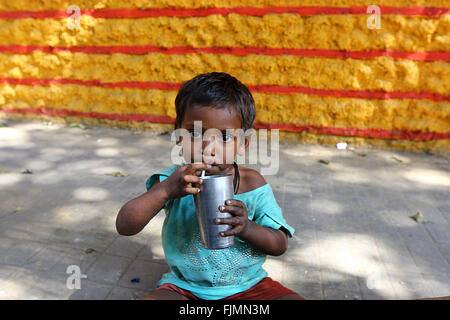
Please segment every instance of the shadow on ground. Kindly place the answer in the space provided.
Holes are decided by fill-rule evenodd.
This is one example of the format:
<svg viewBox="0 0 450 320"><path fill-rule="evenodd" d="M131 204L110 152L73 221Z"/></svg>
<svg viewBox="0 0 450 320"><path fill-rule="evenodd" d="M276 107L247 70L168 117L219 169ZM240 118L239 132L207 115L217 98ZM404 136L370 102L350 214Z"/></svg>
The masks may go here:
<svg viewBox="0 0 450 320"><path fill-rule="evenodd" d="M0 207L0 299L133 299L142 297L155 289L157 282L168 269L161 245L160 232L164 217L163 211L138 235L130 237L119 236L115 229L115 218L121 205L145 192L145 181L153 173L168 167L172 145L168 135L93 127L86 130L30 121L25 122L7 121L7 126L0 129ZM280 163L278 175L266 177L287 220L296 230L288 252L280 257L269 257L264 267L272 277L309 299L410 299L450 295L450 243L449 162L447 157L401 152L359 149L339 151L331 146L281 144L280 149ZM67 288L69 265L79 266L86 278L80 280L80 290ZM420 224L409 218L420 211L430 223ZM114 172L125 174L118 177L106 174Z"/></svg>

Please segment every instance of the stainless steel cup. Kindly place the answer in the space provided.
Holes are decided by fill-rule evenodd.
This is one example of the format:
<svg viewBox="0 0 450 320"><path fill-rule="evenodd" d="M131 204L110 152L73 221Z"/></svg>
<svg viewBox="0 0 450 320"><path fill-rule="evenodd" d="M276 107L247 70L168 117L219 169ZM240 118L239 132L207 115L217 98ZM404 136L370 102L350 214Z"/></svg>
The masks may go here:
<svg viewBox="0 0 450 320"><path fill-rule="evenodd" d="M202 244L205 249L221 249L229 247L234 244L234 236L222 237L219 233L229 230L232 226L223 224L219 225L215 223L215 218L225 218L232 217L231 213L219 211L219 205L225 205L225 200L233 199L234 192L233 187L233 182L231 173L226 175L219 175L203 176L203 183L197 186L201 191L197 194L194 195L194 199L197 217L200 230Z"/></svg>

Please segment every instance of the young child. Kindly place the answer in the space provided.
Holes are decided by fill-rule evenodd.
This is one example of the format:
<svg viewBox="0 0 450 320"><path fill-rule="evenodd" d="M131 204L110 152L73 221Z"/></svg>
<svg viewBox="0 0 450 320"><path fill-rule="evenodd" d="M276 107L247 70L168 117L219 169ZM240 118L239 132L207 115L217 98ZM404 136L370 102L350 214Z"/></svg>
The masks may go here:
<svg viewBox="0 0 450 320"><path fill-rule="evenodd" d="M176 98L176 114L175 129L186 129L189 134L176 142L183 146L183 155L188 165L174 165L149 177L146 183L147 192L125 204L118 213L116 227L120 235L134 235L141 231L161 209L165 209L166 215L162 231L162 243L170 272L163 275L156 290L143 299L204 299L208 300L229 299L261 300L286 299L304 299L299 295L270 278L262 267L267 255L279 256L287 250L288 236L292 236L294 229L287 224L275 199L271 187L257 171L229 162L238 154L243 155L249 146L250 137L230 134L230 130L245 132L252 128L256 113L253 98L248 89L235 78L225 73L214 72L199 75L184 83ZM217 219L215 223L231 225L231 229L223 233L222 236L235 236L234 246L218 250L209 250L202 247L193 195L201 191L198 187L202 182L200 176L203 169L207 175L224 174L233 174L235 196L218 209L230 213L234 217ZM217 129L219 133L208 139L202 138L203 132L209 129ZM201 121L202 132L195 131L194 122ZM200 156L200 162L194 162Z"/></svg>

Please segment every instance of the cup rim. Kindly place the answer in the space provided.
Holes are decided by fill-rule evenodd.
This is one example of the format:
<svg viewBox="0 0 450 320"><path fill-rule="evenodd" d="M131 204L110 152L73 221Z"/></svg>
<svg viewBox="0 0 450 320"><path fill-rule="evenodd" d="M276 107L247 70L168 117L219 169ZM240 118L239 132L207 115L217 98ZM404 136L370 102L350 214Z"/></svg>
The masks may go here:
<svg viewBox="0 0 450 320"><path fill-rule="evenodd" d="M212 175L206 176L206 175L201 179L205 180L209 179L218 178L232 176L232 174L220 174L216 175Z"/></svg>

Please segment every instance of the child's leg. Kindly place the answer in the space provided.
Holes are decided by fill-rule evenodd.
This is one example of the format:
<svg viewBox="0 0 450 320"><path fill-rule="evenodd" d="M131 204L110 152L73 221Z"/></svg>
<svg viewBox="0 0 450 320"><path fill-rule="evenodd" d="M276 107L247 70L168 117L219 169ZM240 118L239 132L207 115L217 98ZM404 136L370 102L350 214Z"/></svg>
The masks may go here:
<svg viewBox="0 0 450 320"><path fill-rule="evenodd" d="M222 300L288 300L306 300L293 291L285 287L278 282L273 280L269 277L266 277L254 286L247 290L233 295L225 298Z"/></svg>
<svg viewBox="0 0 450 320"><path fill-rule="evenodd" d="M279 297L273 300L305 300L304 298L299 295L295 293L293 294L289 294Z"/></svg>
<svg viewBox="0 0 450 320"><path fill-rule="evenodd" d="M182 289L175 285L170 283L165 283L158 287L155 291L141 300L199 300L199 298L192 294L190 291Z"/></svg>

